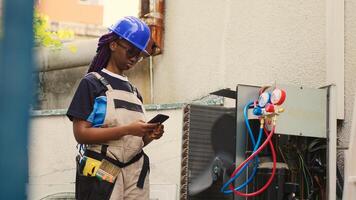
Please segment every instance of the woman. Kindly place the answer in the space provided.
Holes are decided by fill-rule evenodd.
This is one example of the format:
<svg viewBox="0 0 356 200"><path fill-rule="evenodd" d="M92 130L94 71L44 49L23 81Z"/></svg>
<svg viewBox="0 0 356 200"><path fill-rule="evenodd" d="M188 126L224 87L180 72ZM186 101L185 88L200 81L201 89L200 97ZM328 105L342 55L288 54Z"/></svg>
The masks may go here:
<svg viewBox="0 0 356 200"><path fill-rule="evenodd" d="M76 195L77 199L112 199L119 200L140 199L149 200L149 184L148 180L149 160L141 149L153 140L161 137L164 131L164 125L145 123L145 112L142 102L142 98L139 92L122 73L130 69L148 53L145 49L149 41L150 33L148 26L140 20L134 17L125 17L109 28L110 32L100 37L96 55L91 63L87 74L81 81L66 114L73 123L73 132L78 144L84 144L84 153L77 157Z"/></svg>

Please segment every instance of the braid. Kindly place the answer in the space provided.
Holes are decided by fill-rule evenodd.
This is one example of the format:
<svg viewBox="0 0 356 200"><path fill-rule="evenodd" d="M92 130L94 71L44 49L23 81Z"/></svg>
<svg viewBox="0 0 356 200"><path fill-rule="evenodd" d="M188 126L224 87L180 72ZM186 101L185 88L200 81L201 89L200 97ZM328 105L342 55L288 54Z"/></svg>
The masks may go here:
<svg viewBox="0 0 356 200"><path fill-rule="evenodd" d="M109 60L111 52L109 46L110 42L114 41L115 40L119 38L113 32L109 32L109 33L103 35L99 38L98 45L96 52L96 54L91 62L87 73L94 72L98 72L106 66Z"/></svg>

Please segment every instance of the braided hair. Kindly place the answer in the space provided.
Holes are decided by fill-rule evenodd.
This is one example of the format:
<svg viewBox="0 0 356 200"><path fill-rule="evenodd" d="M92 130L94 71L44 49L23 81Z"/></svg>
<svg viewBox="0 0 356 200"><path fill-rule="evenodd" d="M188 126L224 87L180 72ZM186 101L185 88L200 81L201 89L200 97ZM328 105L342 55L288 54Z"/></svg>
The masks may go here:
<svg viewBox="0 0 356 200"><path fill-rule="evenodd" d="M111 32L108 33L103 35L99 38L98 45L96 52L96 54L91 62L87 73L94 72L98 72L105 68L108 62L110 57L111 51L109 47L109 44L113 41L117 40L119 38L115 33Z"/></svg>

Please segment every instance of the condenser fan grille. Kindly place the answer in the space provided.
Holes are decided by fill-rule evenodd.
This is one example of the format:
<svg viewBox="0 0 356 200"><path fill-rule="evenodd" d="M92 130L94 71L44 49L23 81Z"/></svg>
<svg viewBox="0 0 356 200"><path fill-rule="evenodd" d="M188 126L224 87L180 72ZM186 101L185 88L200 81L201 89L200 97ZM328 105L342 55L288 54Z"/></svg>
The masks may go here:
<svg viewBox="0 0 356 200"><path fill-rule="evenodd" d="M235 158L235 140L234 136L235 132L235 127L230 123L234 123L235 117L234 118L235 109L218 106L191 105L186 106L184 109L183 120L183 132L181 174L181 181L180 200L204 200L217 199L222 200L229 199L229 200L233 199L232 195L226 196L219 191L222 185L222 181L215 181L212 186L201 192L193 196L189 194L189 187L194 181L211 163L217 155L217 153L224 153L229 154L230 157ZM220 136L233 142L225 143Z"/></svg>

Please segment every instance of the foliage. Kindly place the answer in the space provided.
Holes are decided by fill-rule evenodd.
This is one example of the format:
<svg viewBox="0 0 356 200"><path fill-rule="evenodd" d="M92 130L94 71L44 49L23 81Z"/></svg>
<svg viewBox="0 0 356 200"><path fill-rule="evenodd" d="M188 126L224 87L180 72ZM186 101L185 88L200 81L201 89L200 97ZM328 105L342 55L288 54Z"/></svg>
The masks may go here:
<svg viewBox="0 0 356 200"><path fill-rule="evenodd" d="M49 18L35 10L34 15L34 20L33 25L34 29L35 45L38 46L43 46L48 47L59 48L62 46L62 42L63 40L72 39L74 36L74 32L70 30L62 29L61 29L57 31L50 31L49 28Z"/></svg>

